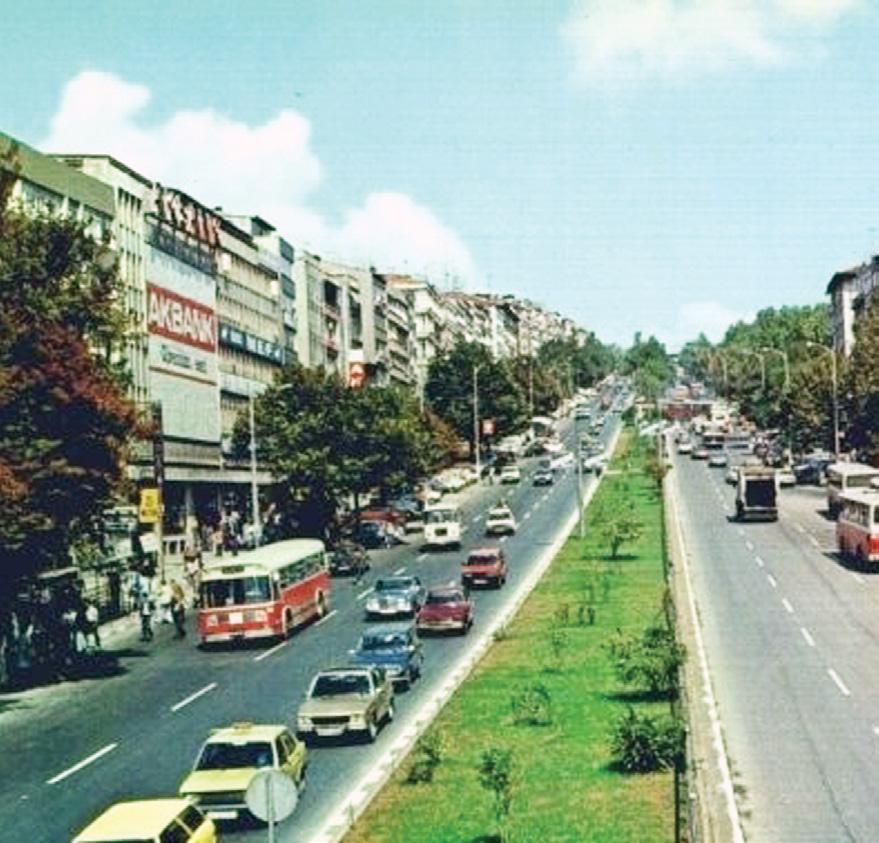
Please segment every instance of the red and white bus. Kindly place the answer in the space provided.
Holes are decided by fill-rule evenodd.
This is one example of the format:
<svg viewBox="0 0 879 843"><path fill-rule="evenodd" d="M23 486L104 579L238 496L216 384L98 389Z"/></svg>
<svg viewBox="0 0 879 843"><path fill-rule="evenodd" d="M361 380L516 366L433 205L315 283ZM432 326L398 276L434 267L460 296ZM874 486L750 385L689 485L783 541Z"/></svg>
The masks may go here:
<svg viewBox="0 0 879 843"><path fill-rule="evenodd" d="M311 539L295 539L272 544L223 560L218 560L206 566L203 572L200 589L199 630L202 643L222 642L287 636L298 626L311 619L325 615L329 604L330 580L323 541Z"/></svg>
<svg viewBox="0 0 879 843"><path fill-rule="evenodd" d="M838 495L839 515L836 528L839 553L845 556L852 556L863 562L879 563L879 490L871 489L857 489Z"/></svg>

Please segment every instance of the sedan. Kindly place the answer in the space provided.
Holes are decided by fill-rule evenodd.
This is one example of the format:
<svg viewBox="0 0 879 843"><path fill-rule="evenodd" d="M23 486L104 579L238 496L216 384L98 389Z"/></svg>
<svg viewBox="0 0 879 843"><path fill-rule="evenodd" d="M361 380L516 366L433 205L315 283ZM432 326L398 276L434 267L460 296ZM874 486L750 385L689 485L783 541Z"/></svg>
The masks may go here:
<svg viewBox="0 0 879 843"><path fill-rule="evenodd" d="M724 468L728 467L729 462L727 454L720 452L722 453L714 453L709 456L708 465L712 467Z"/></svg>
<svg viewBox="0 0 879 843"><path fill-rule="evenodd" d="M424 599L424 590L418 577L405 576L379 578L375 583L373 592L367 600L365 607L367 619L392 617L403 615L414 615L420 607Z"/></svg>
<svg viewBox="0 0 879 843"><path fill-rule="evenodd" d="M693 451L693 444L689 441L686 440L679 442L677 450L679 454L691 454Z"/></svg>
<svg viewBox="0 0 879 843"><path fill-rule="evenodd" d="M463 635L468 632L474 622L474 606L465 589L457 586L450 586L429 589L424 605L417 614L416 625L419 633L456 631Z"/></svg>
<svg viewBox="0 0 879 843"><path fill-rule="evenodd" d="M507 465L501 470L500 477L500 482L504 484L511 483L519 483L521 480L521 469L516 465Z"/></svg>
<svg viewBox="0 0 879 843"><path fill-rule="evenodd" d="M709 452L705 447L700 447L692 452L691 459L696 460L709 460Z"/></svg>
<svg viewBox="0 0 879 843"><path fill-rule="evenodd" d="M421 675L424 657L421 645L414 626L411 622L407 624L390 624L368 629L361 637L357 649L352 652L352 661L356 666L382 667L394 684L407 688Z"/></svg>
<svg viewBox="0 0 879 843"><path fill-rule="evenodd" d="M552 470L547 468L541 468L534 472L532 481L534 486L543 486L552 485L554 481L554 474Z"/></svg>

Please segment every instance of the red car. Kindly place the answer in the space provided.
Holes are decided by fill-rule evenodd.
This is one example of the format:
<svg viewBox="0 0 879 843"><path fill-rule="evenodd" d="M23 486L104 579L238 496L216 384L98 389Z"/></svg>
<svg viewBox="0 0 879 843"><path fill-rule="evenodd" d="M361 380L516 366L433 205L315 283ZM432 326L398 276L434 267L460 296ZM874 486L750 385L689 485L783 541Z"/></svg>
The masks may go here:
<svg viewBox="0 0 879 843"><path fill-rule="evenodd" d="M432 632L458 631L462 635L467 633L474 621L474 606L465 589L458 586L452 586L433 588L428 591L424 604L418 612L416 619L416 628L419 633Z"/></svg>
<svg viewBox="0 0 879 843"><path fill-rule="evenodd" d="M472 551L462 565L461 572L461 582L466 588L475 585L493 585L498 589L505 583L507 574L507 563L502 549L498 547L483 547Z"/></svg>

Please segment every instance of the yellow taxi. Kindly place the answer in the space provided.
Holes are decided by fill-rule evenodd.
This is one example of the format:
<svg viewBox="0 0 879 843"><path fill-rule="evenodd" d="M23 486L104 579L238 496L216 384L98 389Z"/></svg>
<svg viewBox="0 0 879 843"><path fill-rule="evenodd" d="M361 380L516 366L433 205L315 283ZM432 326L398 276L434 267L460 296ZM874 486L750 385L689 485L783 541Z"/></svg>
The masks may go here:
<svg viewBox="0 0 879 843"><path fill-rule="evenodd" d="M186 798L168 798L121 802L110 807L75 837L72 843L129 843L134 840L140 843L215 843L219 840L214 823Z"/></svg>
<svg viewBox="0 0 879 843"><path fill-rule="evenodd" d="M229 821L249 818L245 800L245 793L253 777L262 770L273 769L286 774L300 790L304 785L307 762L307 750L303 742L295 737L286 726L237 723L231 726L213 730L201 749L192 772L185 778L179 789L180 795L191 798L212 819Z"/></svg>

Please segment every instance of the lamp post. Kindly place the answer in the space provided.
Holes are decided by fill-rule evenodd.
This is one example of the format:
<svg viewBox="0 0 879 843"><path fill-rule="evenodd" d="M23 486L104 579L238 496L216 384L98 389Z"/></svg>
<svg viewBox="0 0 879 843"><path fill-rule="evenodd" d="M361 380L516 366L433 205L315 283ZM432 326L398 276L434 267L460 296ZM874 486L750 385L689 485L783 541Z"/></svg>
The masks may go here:
<svg viewBox="0 0 879 843"><path fill-rule="evenodd" d="M478 373L481 365L473 365L473 422L474 440L475 466L477 474L477 482L481 482L480 440L478 400Z"/></svg>
<svg viewBox="0 0 879 843"><path fill-rule="evenodd" d="M831 375L833 410L833 450L834 456L838 461L839 455L839 414L838 391L837 365L835 349L812 341L806 341L806 345L820 350L830 355L831 363Z"/></svg>
<svg viewBox="0 0 879 843"><path fill-rule="evenodd" d="M758 351L754 351L746 349L739 349L740 353L747 356L753 356L758 358L760 364L761 380L761 392L765 392L766 386L766 380L765 357Z"/></svg>
<svg viewBox="0 0 879 843"><path fill-rule="evenodd" d="M788 354L782 349L767 346L763 346L759 350L764 353L775 353L780 355L782 359L784 367L784 390L788 391L790 387L790 371Z"/></svg>

